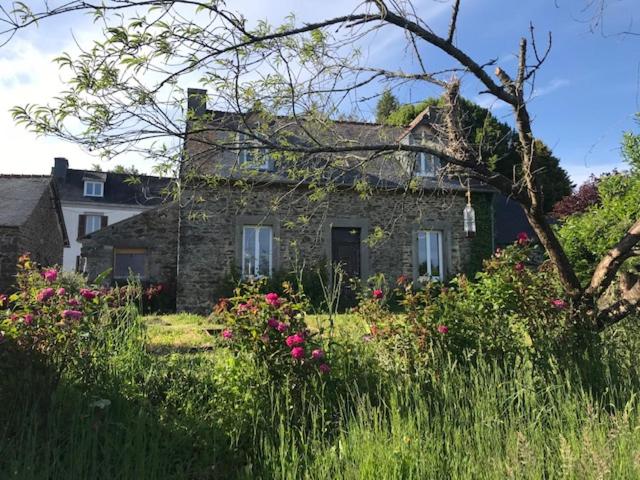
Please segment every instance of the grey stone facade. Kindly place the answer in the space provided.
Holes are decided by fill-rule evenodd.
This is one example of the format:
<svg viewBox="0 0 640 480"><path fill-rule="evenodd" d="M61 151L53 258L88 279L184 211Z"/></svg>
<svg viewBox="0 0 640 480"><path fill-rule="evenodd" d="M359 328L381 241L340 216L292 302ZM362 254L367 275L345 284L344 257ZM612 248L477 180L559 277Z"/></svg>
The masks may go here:
<svg viewBox="0 0 640 480"><path fill-rule="evenodd" d="M0 208L5 212L0 219L0 292L8 290L15 283L16 265L19 256L28 252L34 261L44 266L61 265L63 256L63 250L68 241L56 188L50 177L24 176L0 176Z"/></svg>
<svg viewBox="0 0 640 480"><path fill-rule="evenodd" d="M116 280L113 273L115 254L118 249L133 249L145 252L145 275L140 279L145 282L175 284L177 267L178 213L177 206L173 204L166 204L113 224L88 235L82 239L82 255L87 258L86 272L91 280L111 268L110 280Z"/></svg>
<svg viewBox="0 0 640 480"><path fill-rule="evenodd" d="M404 195L397 192L377 192L368 198L361 198L353 189L343 189L333 192L322 201L310 201L306 187L292 193L289 186L267 185L257 185L246 189L229 187L198 193L200 200L182 212L180 236L180 268L178 276L177 310L207 312L215 299L215 288L240 264L242 243L241 232L244 225L263 225L272 227L274 239L273 250L274 270L290 271L303 261L307 267L331 259L331 227L359 228L363 239L371 240L361 242L361 278L365 279L375 273L382 273L391 281L402 274L410 278L417 278L417 230L437 230L443 232L443 258L446 277L463 271L470 256L473 239L466 238L463 229L462 216L465 200L461 193L440 194L424 191L420 194Z"/></svg>

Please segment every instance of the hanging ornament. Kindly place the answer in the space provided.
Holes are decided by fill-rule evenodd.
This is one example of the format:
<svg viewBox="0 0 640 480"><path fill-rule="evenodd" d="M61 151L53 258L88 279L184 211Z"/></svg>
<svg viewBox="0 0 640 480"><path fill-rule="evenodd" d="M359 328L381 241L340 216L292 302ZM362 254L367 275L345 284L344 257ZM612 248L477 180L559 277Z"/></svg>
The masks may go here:
<svg viewBox="0 0 640 480"><path fill-rule="evenodd" d="M467 237L474 237L476 232L475 212L471 204L471 193L470 189L469 180L467 182L467 190L466 194L467 198L467 204L464 209L463 212L464 230Z"/></svg>

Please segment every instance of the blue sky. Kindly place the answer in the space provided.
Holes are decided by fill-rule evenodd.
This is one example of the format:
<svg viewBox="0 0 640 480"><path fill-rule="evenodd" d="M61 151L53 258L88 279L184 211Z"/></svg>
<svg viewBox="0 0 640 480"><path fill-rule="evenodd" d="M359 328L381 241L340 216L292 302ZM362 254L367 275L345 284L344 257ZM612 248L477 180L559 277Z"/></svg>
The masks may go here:
<svg viewBox="0 0 640 480"><path fill-rule="evenodd" d="M534 134L550 146L577 184L590 175L623 167L619 147L622 132L636 128L633 115L640 110L640 36L616 35L623 30L635 29L634 15L640 16L640 6L636 0L614 0L605 15L604 31L590 32L590 12L583 11L588 0L540 0L525 2L502 0L462 0L456 44L481 62L498 57L500 65L507 69L514 69L519 37L527 33L532 21L543 45L548 30L553 34L553 46L550 56L538 76L530 109L534 118ZM0 133L4 154L0 163L0 173L48 173L55 156L67 156L74 167L85 168L96 162L96 158L72 145L53 139L39 139L22 128L14 126L7 111L12 105L46 101L65 86L50 58L64 50L75 50L73 35L80 44L86 44L97 35L96 28L86 16L78 15L41 23L39 28L20 33L8 46L0 49ZM275 23L293 10L301 20L315 20L351 11L358 3L335 0L280 0L276 2L257 2L249 0L228 0L229 6L243 12L251 19L265 18ZM398 54L403 37L394 31L384 28L370 43L367 53L374 64L386 68L401 67L408 70L412 67L412 58ZM437 32L446 31L450 3L446 1L418 0L415 7ZM503 120L510 122L510 112L506 107L478 94L479 88L471 78L463 77L463 94L490 108ZM417 101L436 92L420 87L397 92L402 101ZM425 59L435 67L447 65L442 57L424 48ZM131 157L142 170L148 171L152 163ZM126 158L116 163L128 163Z"/></svg>

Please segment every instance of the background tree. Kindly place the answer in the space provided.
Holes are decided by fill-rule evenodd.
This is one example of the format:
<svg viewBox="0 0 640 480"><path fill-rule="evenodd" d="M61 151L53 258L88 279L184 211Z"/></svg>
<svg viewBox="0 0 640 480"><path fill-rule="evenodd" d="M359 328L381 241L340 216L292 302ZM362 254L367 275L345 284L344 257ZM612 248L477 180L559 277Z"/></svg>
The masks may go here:
<svg viewBox="0 0 640 480"><path fill-rule="evenodd" d="M591 175L589 179L582 184L576 191L558 201L553 207L552 213L555 218L562 219L571 215L582 213L591 207L600 204L600 197L598 189L599 178Z"/></svg>
<svg viewBox="0 0 640 480"><path fill-rule="evenodd" d="M391 113L398 109L399 103L397 99L390 90L385 88L382 93L376 105L376 123L385 123L387 119Z"/></svg>
<svg viewBox="0 0 640 480"><path fill-rule="evenodd" d="M624 276L614 290L612 286L625 262L635 255L640 238L640 219L630 218L619 241L600 258L587 285L580 281L567 254L545 216L544 192L540 181L541 162L527 105L538 72L551 49L550 34L545 48L540 48L532 27L528 38L520 38L516 67L508 71L497 64L497 60L475 60L455 42L461 0L454 0L448 29L440 34L427 23L409 1L372 0L346 7L344 15L301 24L292 15L281 25L273 26L263 21L252 25L222 2L191 0L150 0L142 3L132 0L107 0L95 6L80 0L71 0L56 8L45 3L36 12L23 3L15 3L14 11L0 11L7 36L39 21L72 12L89 11L103 27L104 37L78 56L61 55L57 62L73 76L68 88L49 105L28 105L14 109L15 119L38 133L56 135L112 156L132 149L186 168L194 163L166 139L197 140L197 135L208 130L217 133L200 142L201 151L239 153L250 139L258 151L273 153L299 181L320 185L328 170L361 170L376 159L423 152L439 156L445 163L443 175L476 178L518 202L544 248L573 307L575 323L599 331L636 311L640 296L640 281ZM391 90L416 83L444 92L441 122L433 126L439 140L413 144L382 134L364 141L339 132L330 120L340 113L357 111L364 90L382 82ZM504 175L492 167L502 160L486 157L481 145L469 141L470 127L463 114L464 103L459 94L461 77L482 92L509 106L517 135L520 175ZM381 68L360 54L359 46L381 30L403 32L413 57L412 70ZM232 123L214 122L213 114L198 115L204 108L182 113L185 98L176 86L182 77L194 73L209 94L201 94L199 104L234 113L240 120ZM447 62L446 67L429 71L426 66Z"/></svg>

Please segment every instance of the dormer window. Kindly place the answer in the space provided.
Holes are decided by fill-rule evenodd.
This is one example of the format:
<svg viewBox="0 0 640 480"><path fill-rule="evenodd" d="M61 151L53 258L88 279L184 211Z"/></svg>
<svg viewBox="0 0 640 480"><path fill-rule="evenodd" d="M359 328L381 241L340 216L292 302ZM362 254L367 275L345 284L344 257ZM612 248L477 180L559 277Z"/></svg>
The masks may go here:
<svg viewBox="0 0 640 480"><path fill-rule="evenodd" d="M249 168L264 171L273 171L273 161L268 152L268 150L261 148L257 148L257 141L240 132L238 134L239 143L243 146L239 153L239 159L240 165Z"/></svg>
<svg viewBox="0 0 640 480"><path fill-rule="evenodd" d="M84 181L84 196L91 197L103 197L104 193L104 185L102 182L88 181Z"/></svg>
<svg viewBox="0 0 640 480"><path fill-rule="evenodd" d="M436 177L441 165L439 157L425 152L421 152L417 154L415 169L415 175L423 177L429 177L433 178Z"/></svg>

